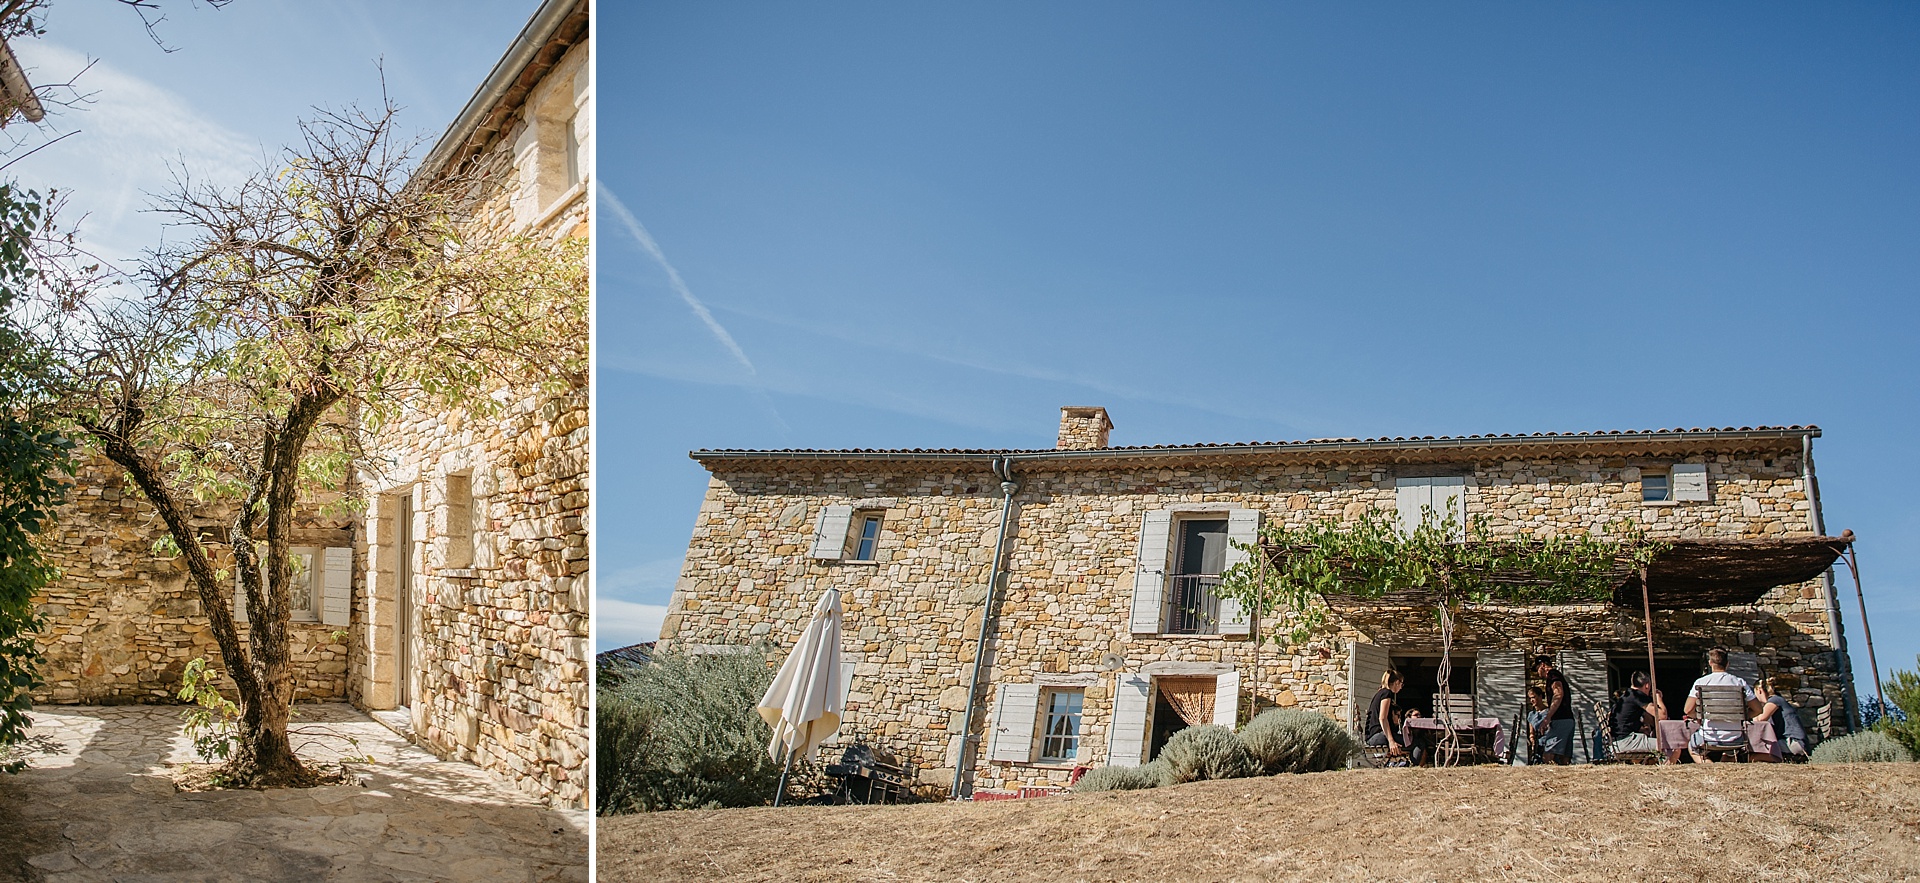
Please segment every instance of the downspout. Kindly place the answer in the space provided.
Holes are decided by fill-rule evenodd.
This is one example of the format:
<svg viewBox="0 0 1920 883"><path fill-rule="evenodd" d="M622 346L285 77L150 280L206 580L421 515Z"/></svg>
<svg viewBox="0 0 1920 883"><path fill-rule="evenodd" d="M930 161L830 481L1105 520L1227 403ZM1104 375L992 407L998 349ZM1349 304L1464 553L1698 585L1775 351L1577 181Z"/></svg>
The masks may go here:
<svg viewBox="0 0 1920 883"><path fill-rule="evenodd" d="M992 460L990 468L999 480L1004 499L1000 523L988 585L981 609L981 617L962 728L960 751L951 792L953 800L960 800L970 795L961 792L975 755L973 725L976 709L979 703L979 686L986 655L986 644L995 602L1003 571L1012 500L1020 485L1012 474L1010 458L996 455Z"/></svg>
<svg viewBox="0 0 1920 883"><path fill-rule="evenodd" d="M1832 568L1828 567L1822 574L1822 586L1830 632L1839 659L1848 711L1849 731L1857 731L1861 723L1852 667L1838 603ZM1826 536L1812 453L1812 435L1803 435L1803 482L1809 499L1811 526L1816 536Z"/></svg>

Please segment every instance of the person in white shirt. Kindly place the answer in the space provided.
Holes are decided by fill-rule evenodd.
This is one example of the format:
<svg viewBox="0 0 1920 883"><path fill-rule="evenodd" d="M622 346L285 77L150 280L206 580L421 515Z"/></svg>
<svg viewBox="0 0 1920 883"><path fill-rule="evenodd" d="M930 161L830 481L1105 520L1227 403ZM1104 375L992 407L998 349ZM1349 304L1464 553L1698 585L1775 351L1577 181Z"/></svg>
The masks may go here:
<svg viewBox="0 0 1920 883"><path fill-rule="evenodd" d="M1713 647L1707 655L1710 672L1696 680L1690 689L1685 708L1685 716L1692 717L1697 713L1701 700L1701 686L1737 686L1743 691L1749 719L1765 710L1750 685L1743 679L1727 672L1728 651L1722 647ZM1707 747L1735 747L1746 741L1745 731L1737 725L1731 727L1717 723L1705 723L1694 734L1688 747L1696 763L1711 763L1701 749Z"/></svg>

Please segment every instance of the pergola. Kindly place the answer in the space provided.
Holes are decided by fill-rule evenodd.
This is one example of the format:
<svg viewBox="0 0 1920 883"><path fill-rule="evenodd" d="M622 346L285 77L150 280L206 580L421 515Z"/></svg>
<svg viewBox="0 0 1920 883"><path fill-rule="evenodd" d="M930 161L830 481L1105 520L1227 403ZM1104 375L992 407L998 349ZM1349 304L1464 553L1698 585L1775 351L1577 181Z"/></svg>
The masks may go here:
<svg viewBox="0 0 1920 883"><path fill-rule="evenodd" d="M1623 561L1614 568L1616 582L1609 602L1616 608L1640 609L1645 626L1649 678L1655 677L1654 610L1698 610L1754 605L1775 588L1813 579L1832 567L1836 560L1846 558L1859 593L1859 578L1852 548L1855 539L1851 530L1837 536L1774 538L1708 538L1672 540L1642 568ZM1432 589L1391 591L1372 600L1329 592L1323 596L1331 606L1430 606L1439 602ZM1490 581L1517 586L1541 583L1531 574L1493 574ZM1262 541L1262 551L1269 562L1282 565L1287 548ZM1862 595L1860 602L1863 628L1872 660L1872 644ZM1502 601L1521 606L1556 602ZM1878 691L1877 659L1872 661Z"/></svg>

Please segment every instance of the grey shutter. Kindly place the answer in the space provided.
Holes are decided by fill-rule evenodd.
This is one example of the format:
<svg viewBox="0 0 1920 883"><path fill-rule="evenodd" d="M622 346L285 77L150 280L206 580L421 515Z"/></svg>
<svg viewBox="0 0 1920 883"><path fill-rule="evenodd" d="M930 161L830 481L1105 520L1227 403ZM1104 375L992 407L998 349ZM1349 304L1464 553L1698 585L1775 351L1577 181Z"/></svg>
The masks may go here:
<svg viewBox="0 0 1920 883"><path fill-rule="evenodd" d="M1466 516L1464 502L1465 479L1461 477L1444 477L1431 479L1432 493L1432 506L1437 517L1445 518L1450 512L1456 524L1454 532L1456 539L1465 538Z"/></svg>
<svg viewBox="0 0 1920 883"><path fill-rule="evenodd" d="M1509 736L1520 735L1524 720L1521 716L1524 709L1527 677L1524 654L1521 649L1479 651L1475 661L1475 703L1480 715L1497 718ZM1507 746L1496 746L1496 752L1503 752Z"/></svg>
<svg viewBox="0 0 1920 883"><path fill-rule="evenodd" d="M825 560L839 560L843 557L850 530L853 509L850 505L824 506L816 523L816 530L809 557Z"/></svg>
<svg viewBox="0 0 1920 883"><path fill-rule="evenodd" d="M1229 569L1252 558L1253 552L1236 547L1236 543L1257 546L1262 513L1254 509L1234 509L1229 512L1228 523L1228 548L1225 554L1225 568ZM1219 633L1224 636L1235 637L1244 637L1251 634L1252 624L1250 614L1238 600L1221 598L1219 608Z"/></svg>
<svg viewBox="0 0 1920 883"><path fill-rule="evenodd" d="M1388 650L1384 647L1358 640L1352 640L1349 649L1349 679L1348 728L1355 731L1364 731L1368 712L1366 705L1373 694L1380 689L1382 675L1392 667Z"/></svg>
<svg viewBox="0 0 1920 883"><path fill-rule="evenodd" d="M1758 654L1753 652L1729 652L1727 668L1728 673L1735 675L1746 681L1750 688L1762 677Z"/></svg>
<svg viewBox="0 0 1920 883"><path fill-rule="evenodd" d="M1707 466L1703 464L1674 464L1670 473L1673 501L1706 501L1710 498L1708 485Z"/></svg>
<svg viewBox="0 0 1920 883"><path fill-rule="evenodd" d="M1557 658L1557 664L1566 679L1576 722L1576 735L1572 762L1579 763L1591 763L1591 741L1600 723L1595 713L1595 702L1609 702L1607 657L1605 651L1561 651Z"/></svg>
<svg viewBox="0 0 1920 883"><path fill-rule="evenodd" d="M1031 761L1040 693L1039 685L1027 684L1002 684L998 688L988 752L989 760L1022 763Z"/></svg>
<svg viewBox="0 0 1920 883"><path fill-rule="evenodd" d="M1165 575L1169 554L1172 514L1169 510L1153 510L1144 515L1131 612L1131 631L1136 634L1159 634L1162 629L1162 608L1164 600Z"/></svg>
<svg viewBox="0 0 1920 883"><path fill-rule="evenodd" d="M1109 733L1107 765L1133 767L1141 765L1144 759L1151 691L1151 680L1146 674L1118 673L1116 679L1113 718Z"/></svg>
<svg viewBox="0 0 1920 883"><path fill-rule="evenodd" d="M1216 679L1215 704L1212 723L1234 728L1239 724L1238 715L1241 677L1237 671L1220 674Z"/></svg>
<svg viewBox="0 0 1920 883"><path fill-rule="evenodd" d="M1417 478L1396 478L1395 485L1397 511L1402 532L1410 535L1421 523L1424 508L1432 505L1433 493L1431 479Z"/></svg>
<svg viewBox="0 0 1920 883"><path fill-rule="evenodd" d="M249 623L249 619L244 588L237 566L235 570L234 585L233 610L232 615L235 622L239 624Z"/></svg>
<svg viewBox="0 0 1920 883"><path fill-rule="evenodd" d="M351 621L351 592L353 557L353 549L340 547L325 548L322 557L322 573L317 575L321 597L320 602L321 621L328 626L348 626Z"/></svg>

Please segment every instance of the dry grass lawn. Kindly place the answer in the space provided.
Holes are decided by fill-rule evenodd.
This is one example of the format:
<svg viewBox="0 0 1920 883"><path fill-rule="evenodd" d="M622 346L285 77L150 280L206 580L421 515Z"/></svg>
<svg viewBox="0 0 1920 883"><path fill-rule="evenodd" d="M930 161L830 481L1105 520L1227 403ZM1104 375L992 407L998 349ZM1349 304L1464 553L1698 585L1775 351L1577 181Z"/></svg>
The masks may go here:
<svg viewBox="0 0 1920 883"><path fill-rule="evenodd" d="M1062 796L1018 801L878 807L757 808L644 814L598 819L598 868L602 883L662 880L873 881L1282 880L1346 881L1728 879L1836 881L1920 878L1920 763L1806 766L1760 764L1662 767L1480 768L1441 770L1369 770L1197 783L1148 791Z"/></svg>

